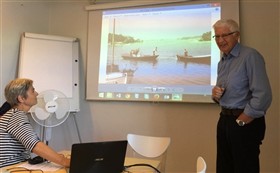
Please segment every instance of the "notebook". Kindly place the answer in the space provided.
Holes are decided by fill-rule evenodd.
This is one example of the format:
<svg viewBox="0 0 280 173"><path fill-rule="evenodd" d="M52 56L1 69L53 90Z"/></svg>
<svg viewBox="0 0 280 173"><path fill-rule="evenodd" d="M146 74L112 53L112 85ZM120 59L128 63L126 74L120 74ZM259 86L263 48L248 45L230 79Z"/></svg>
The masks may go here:
<svg viewBox="0 0 280 173"><path fill-rule="evenodd" d="M69 173L121 173L124 168L124 162L126 153L127 145L127 140L121 141L107 141L103 142L85 143L73 144L71 151L71 161L70 166Z"/></svg>

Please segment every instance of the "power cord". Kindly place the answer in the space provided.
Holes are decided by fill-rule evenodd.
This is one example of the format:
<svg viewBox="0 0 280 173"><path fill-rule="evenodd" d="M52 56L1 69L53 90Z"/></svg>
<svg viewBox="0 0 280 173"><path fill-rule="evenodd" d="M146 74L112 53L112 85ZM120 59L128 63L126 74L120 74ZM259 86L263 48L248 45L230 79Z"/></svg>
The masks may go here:
<svg viewBox="0 0 280 173"><path fill-rule="evenodd" d="M126 172L130 172L126 170L128 169L128 168L140 166L144 166L152 168L158 173L161 173L158 169L151 165L150 164L140 163L141 164L136 164L124 166L124 171Z"/></svg>

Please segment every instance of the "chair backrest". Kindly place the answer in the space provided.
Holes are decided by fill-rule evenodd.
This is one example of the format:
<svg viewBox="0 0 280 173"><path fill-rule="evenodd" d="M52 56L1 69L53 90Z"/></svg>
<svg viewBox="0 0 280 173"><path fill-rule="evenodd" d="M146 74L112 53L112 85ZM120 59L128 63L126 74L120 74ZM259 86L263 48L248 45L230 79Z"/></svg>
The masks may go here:
<svg viewBox="0 0 280 173"><path fill-rule="evenodd" d="M197 159L197 173L205 173L206 171L207 166L205 160L204 161L203 157L199 156Z"/></svg>
<svg viewBox="0 0 280 173"><path fill-rule="evenodd" d="M131 147L134 151L135 152L142 156L146 157L147 158L151 158L153 159L158 158L160 161L160 168L161 172L164 172L165 168L165 166L166 152L170 144L171 140L171 138L169 137L162 137L146 136L134 134L128 134L127 137L128 142Z"/></svg>

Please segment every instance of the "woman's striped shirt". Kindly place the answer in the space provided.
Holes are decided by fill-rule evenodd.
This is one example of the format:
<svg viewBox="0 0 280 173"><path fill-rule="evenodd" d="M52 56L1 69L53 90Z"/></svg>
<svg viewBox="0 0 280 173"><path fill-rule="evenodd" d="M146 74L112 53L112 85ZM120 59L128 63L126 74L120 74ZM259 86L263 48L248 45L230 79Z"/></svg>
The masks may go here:
<svg viewBox="0 0 280 173"><path fill-rule="evenodd" d="M24 161L30 157L30 153L39 141L38 137L34 131L25 112L21 111L16 108L12 108L5 114L0 117L0 168L6 166L18 163Z"/></svg>

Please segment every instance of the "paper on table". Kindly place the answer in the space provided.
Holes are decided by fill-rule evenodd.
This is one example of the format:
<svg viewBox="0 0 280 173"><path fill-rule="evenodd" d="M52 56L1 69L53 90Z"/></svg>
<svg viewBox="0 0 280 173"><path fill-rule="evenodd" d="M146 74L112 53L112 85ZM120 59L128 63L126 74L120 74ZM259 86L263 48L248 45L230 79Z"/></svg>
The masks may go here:
<svg viewBox="0 0 280 173"><path fill-rule="evenodd" d="M43 163L32 165L28 163L24 163L18 166L18 167L22 167L26 168L30 170L37 169L41 170L45 172L46 171L56 171L62 168L62 166L60 166L54 163L49 162L45 162Z"/></svg>

